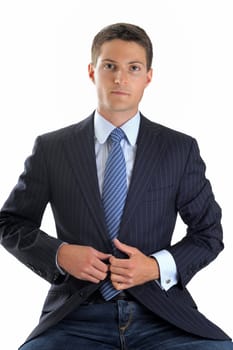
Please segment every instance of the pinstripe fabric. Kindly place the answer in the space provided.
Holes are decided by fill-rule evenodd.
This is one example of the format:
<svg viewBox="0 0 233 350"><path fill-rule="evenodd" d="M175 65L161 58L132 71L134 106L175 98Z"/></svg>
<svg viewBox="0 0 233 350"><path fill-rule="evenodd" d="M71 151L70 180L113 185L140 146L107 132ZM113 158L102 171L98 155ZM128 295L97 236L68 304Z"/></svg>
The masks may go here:
<svg viewBox="0 0 233 350"><path fill-rule="evenodd" d="M121 222L119 238L122 242L136 247L147 255L162 249L168 249L175 259L180 278L180 283L165 293L154 281L129 289L130 293L150 310L175 326L194 334L213 339L229 339L225 333L201 314L187 290L186 285L198 271L209 264L223 250L221 220L221 210L216 202L209 182L205 176L205 165L200 156L197 142L191 137L162 126L141 117L134 168ZM25 163L25 169L13 191L4 205L0 214L0 240L5 248L31 269L52 284L44 305L40 322L29 337L34 337L58 322L81 303L100 286L70 277L64 280L60 276L55 263L57 249L61 242L65 241L72 244L89 245L105 253L112 253L112 246L108 236L98 183L95 158L93 115L82 122L73 126L41 136L37 139L33 153ZM41 231L40 225L45 206L50 203L55 218L57 238ZM171 246L171 241L178 212L187 226L187 233L182 240Z"/></svg>

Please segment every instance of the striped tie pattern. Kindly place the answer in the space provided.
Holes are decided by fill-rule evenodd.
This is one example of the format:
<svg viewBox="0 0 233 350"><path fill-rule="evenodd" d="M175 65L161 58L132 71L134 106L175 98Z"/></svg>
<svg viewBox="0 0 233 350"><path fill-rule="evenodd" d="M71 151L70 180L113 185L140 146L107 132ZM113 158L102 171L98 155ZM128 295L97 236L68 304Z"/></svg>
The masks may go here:
<svg viewBox="0 0 233 350"><path fill-rule="evenodd" d="M124 132L119 128L115 128L110 135L112 145L109 154L106 164L105 171L103 187L102 199L106 223L110 239L112 240L117 237L118 234L127 193L126 165L124 155L120 143L125 136ZM105 300L109 300L120 292L113 287L110 280L106 280L106 282L101 286L100 290Z"/></svg>

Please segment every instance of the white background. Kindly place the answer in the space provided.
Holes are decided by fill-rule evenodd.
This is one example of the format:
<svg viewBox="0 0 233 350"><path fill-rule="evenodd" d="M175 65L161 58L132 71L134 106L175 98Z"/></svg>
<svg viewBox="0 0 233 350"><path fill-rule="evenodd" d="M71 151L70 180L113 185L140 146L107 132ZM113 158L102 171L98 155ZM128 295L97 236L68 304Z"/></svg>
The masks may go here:
<svg viewBox="0 0 233 350"><path fill-rule="evenodd" d="M233 142L231 121L233 109L232 103L233 73L233 2L225 0L133 0L103 1L19 0L3 0L0 4L0 137L0 206L4 202L22 170L25 158L30 154L35 137L39 134L77 122L93 111L96 105L95 90L87 75L87 66L90 60L90 47L93 36L104 26L114 22L125 21L140 25L149 33L154 45L154 75L152 84L147 89L140 109L146 116L155 121L192 135L197 138L203 157L207 165L207 176L211 181L217 199L223 210L223 218L225 249L215 261L196 276L189 284L189 288L197 302L201 311L233 337L232 306L232 256L233 252L232 221L232 158ZM0 322L1 326L0 349L13 350L19 346L37 323L40 312L49 284L35 275L0 247L0 273L1 277L0 298ZM48 209L43 222L43 227L48 233L55 235L53 220ZM185 226L178 220L175 239L178 239L185 234Z"/></svg>

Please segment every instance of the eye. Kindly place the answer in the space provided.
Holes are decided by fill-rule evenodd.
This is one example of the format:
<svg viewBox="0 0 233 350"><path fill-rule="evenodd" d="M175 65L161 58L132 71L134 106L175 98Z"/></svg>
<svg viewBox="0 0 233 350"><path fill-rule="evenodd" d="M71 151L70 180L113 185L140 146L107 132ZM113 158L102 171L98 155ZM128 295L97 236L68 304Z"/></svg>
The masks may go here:
<svg viewBox="0 0 233 350"><path fill-rule="evenodd" d="M107 70L114 70L115 69L115 65L112 63L108 63L104 64L104 69Z"/></svg>
<svg viewBox="0 0 233 350"><path fill-rule="evenodd" d="M132 65L129 67L130 71L135 72L142 70L140 69L142 68L138 65Z"/></svg>

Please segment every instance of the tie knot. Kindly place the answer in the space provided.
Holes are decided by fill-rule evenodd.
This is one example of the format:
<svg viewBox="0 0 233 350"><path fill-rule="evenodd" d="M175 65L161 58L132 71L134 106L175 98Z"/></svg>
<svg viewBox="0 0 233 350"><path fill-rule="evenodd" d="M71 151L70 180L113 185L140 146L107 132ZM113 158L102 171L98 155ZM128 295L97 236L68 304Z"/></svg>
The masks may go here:
<svg viewBox="0 0 233 350"><path fill-rule="evenodd" d="M124 132L123 130L119 128L116 128L111 132L110 137L112 142L120 143L120 142L125 136Z"/></svg>

